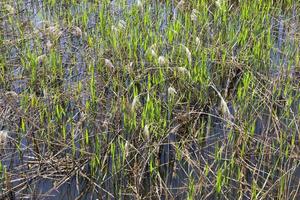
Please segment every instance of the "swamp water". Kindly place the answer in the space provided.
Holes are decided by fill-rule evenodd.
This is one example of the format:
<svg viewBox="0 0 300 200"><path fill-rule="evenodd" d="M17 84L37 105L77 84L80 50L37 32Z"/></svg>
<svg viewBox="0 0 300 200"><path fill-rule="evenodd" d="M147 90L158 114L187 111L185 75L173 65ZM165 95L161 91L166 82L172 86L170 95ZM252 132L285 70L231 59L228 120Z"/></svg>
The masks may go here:
<svg viewBox="0 0 300 200"><path fill-rule="evenodd" d="M271 186L281 180L282 170L287 177L284 185L289 184L289 197L299 196L299 180L300 176L299 155L282 156L281 150L286 148L285 143L277 149L275 139L295 141L296 149L299 144L299 130L297 126L299 119L299 87L287 94L291 97L289 116L278 120L278 126L274 123L269 107L256 104L260 110L252 128L255 136L250 144L266 154L254 153L257 149L248 149L248 154L239 153L246 158L237 163L232 159L240 156L233 149L242 148L251 141L242 141L238 144L240 128L237 113L239 106L228 101L227 106L235 120L225 121L219 109L219 100L205 108L197 110L197 103L188 106L188 100L179 106L172 103L172 95L167 92L172 83L165 76L165 84L158 87L157 98L161 100L159 104L165 111L158 118L166 118L165 130L168 134L162 137L157 136L142 142L132 134L145 133L145 126L128 123L120 105L123 97L131 103L139 93L139 109L146 106L149 96L143 94L152 79L148 77L133 77L128 73L91 69L97 63L104 65L113 65L107 59L114 60L113 69L129 63L118 59L131 48L137 48L137 53L131 53L137 71L141 73L139 66L144 69L148 62L144 56L147 52L140 40L132 40L139 34L134 31L128 35L128 44L113 40L110 36L121 30L129 30L131 15L138 14L138 1L113 1L104 5L87 2L73 3L49 1L23 1L11 3L18 14L4 14L1 18L2 40L13 42L20 39L16 44L6 44L3 49L2 63L8 66L6 83L0 86L2 94L0 101L1 122L4 128L11 130L5 150L1 155L3 176L2 189L2 197L13 199L132 199L140 198L183 199L218 199L223 195L233 199L240 195L245 199L250 199L253 194L253 186L262 187L264 192L277 193L278 189ZM270 65L268 75L279 81L285 76L287 81L291 74L297 71L295 64L290 61L299 48L294 41L298 30L297 25L285 27L287 23L299 24L295 5L288 16L282 15L272 16L270 30L274 48L270 50L268 60ZM179 2L173 1L168 5L149 1L149 6L143 5L144 12L148 11L159 36L154 41L161 44L160 52L163 56L171 52L170 46L166 45L170 39L170 28L176 19L184 24L185 14L180 12ZM218 33L218 28L207 27L208 32L202 41L206 47L215 45L213 39ZM205 64L208 70L212 72L217 62L212 51L198 61ZM202 131L195 138L180 135L192 127ZM98 86L101 90L96 92L104 98L93 104L93 88ZM243 47L235 45L232 56L237 57L242 53ZM160 132L153 124L161 122L157 119L151 122L151 132ZM123 82L124 91L119 92L115 80ZM281 109L279 104L277 109L272 111L280 113L286 112L286 108ZM180 120L181 113L189 113L187 119ZM218 185L226 185L226 189L216 192ZM108 23L112 30L109 34L105 33ZM121 53L110 50L122 46ZM43 102L43 107L34 107L39 101ZM181 38L180 42L187 43L188 37ZM36 64L37 72L29 69ZM141 117L141 113L137 112L133 118ZM141 131L131 131L138 125ZM92 86L94 76L98 85ZM281 130L287 134L282 139ZM83 88L77 93L76 86ZM27 93L29 97L19 98ZM227 178L222 177L223 172L227 174ZM188 120L195 119L193 124ZM11 21L20 23L15 25Z"/></svg>

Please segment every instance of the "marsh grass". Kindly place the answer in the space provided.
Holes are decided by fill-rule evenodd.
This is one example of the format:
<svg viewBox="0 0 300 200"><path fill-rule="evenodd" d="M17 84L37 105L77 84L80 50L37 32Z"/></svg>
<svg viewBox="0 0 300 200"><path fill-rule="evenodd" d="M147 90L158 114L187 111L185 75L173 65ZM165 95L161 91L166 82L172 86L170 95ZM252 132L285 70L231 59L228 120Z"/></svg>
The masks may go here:
<svg viewBox="0 0 300 200"><path fill-rule="evenodd" d="M0 198L67 199L161 199L296 199L300 196L299 153L300 96L299 87L299 18L296 14L300 5L297 1L266 0L240 1L215 1L203 0L178 1L126 0L110 1L45 0L41 1L1 1L0 30L0 128L12 133L3 145L4 153L0 152Z"/></svg>

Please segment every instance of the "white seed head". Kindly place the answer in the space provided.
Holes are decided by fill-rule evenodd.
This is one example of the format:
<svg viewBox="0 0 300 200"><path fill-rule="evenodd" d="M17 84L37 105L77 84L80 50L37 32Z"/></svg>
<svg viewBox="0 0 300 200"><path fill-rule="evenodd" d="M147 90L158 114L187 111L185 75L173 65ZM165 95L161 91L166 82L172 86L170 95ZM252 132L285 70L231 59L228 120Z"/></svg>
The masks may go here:
<svg viewBox="0 0 300 200"><path fill-rule="evenodd" d="M159 56L158 61L159 65L162 66L167 65L168 64L168 60L163 56Z"/></svg>
<svg viewBox="0 0 300 200"><path fill-rule="evenodd" d="M188 61L191 66L192 63L192 55L190 51L186 46L182 45L185 50L187 58L188 58Z"/></svg>
<svg viewBox="0 0 300 200"><path fill-rule="evenodd" d="M198 11L195 9L193 9L191 15L191 20L193 21L197 21L197 17Z"/></svg>
<svg viewBox="0 0 300 200"><path fill-rule="evenodd" d="M49 27L45 29L45 34L47 34L54 37L58 37L57 38L61 36L62 34L62 30L61 32L59 26L55 25L56 26L49 26Z"/></svg>
<svg viewBox="0 0 300 200"><path fill-rule="evenodd" d="M223 115L226 120L233 121L234 118L229 109L226 102L225 102L224 98L221 98L221 104L220 102L221 111Z"/></svg>
<svg viewBox="0 0 300 200"><path fill-rule="evenodd" d="M125 67L129 73L132 73L133 71L133 62L130 62L130 63L125 66Z"/></svg>
<svg viewBox="0 0 300 200"><path fill-rule="evenodd" d="M220 106L222 114L224 117L224 119L231 121L235 120L234 119L234 117L231 113L228 107L226 102L219 91L217 89L214 85L211 85L211 86L216 92L220 99Z"/></svg>
<svg viewBox="0 0 300 200"><path fill-rule="evenodd" d="M137 106L138 106L140 102L139 101L139 97L138 96L134 97L134 98L131 105L131 110L134 111Z"/></svg>
<svg viewBox="0 0 300 200"><path fill-rule="evenodd" d="M124 20L120 20L118 23L118 27L119 29L123 29L123 31L126 27L126 22Z"/></svg>
<svg viewBox="0 0 300 200"><path fill-rule="evenodd" d="M15 13L15 9L10 5L9 4L5 4L4 7L7 11L8 13L12 15L13 14Z"/></svg>
<svg viewBox="0 0 300 200"><path fill-rule="evenodd" d="M157 44L156 43L150 46L151 49L156 49L157 48Z"/></svg>
<svg viewBox="0 0 300 200"><path fill-rule="evenodd" d="M46 45L47 50L49 51L52 47L53 45L50 40L47 40Z"/></svg>
<svg viewBox="0 0 300 200"><path fill-rule="evenodd" d="M201 42L199 38L200 37L196 37L196 43L197 47L200 46Z"/></svg>
<svg viewBox="0 0 300 200"><path fill-rule="evenodd" d="M215 3L218 7L221 7L222 3L223 0L216 0Z"/></svg>
<svg viewBox="0 0 300 200"><path fill-rule="evenodd" d="M156 47L156 44L154 44L148 48L146 53L150 52L148 53L150 53L152 57L157 57L157 55L155 51Z"/></svg>
<svg viewBox="0 0 300 200"><path fill-rule="evenodd" d="M177 68L178 72L184 75L186 75L190 77L191 77L189 70L184 67L177 67L176 70Z"/></svg>
<svg viewBox="0 0 300 200"><path fill-rule="evenodd" d="M52 34L58 31L58 27L56 26L49 26L46 31L49 31L50 34Z"/></svg>
<svg viewBox="0 0 300 200"><path fill-rule="evenodd" d="M182 10L184 9L184 6L185 2L186 1L182 0L177 4L176 8L177 6L177 9Z"/></svg>
<svg viewBox="0 0 300 200"><path fill-rule="evenodd" d="M143 131L144 137L148 140L150 137L149 125L147 124L146 124Z"/></svg>
<svg viewBox="0 0 300 200"><path fill-rule="evenodd" d="M18 94L14 91L9 91L5 93L5 95L13 97L18 97Z"/></svg>
<svg viewBox="0 0 300 200"><path fill-rule="evenodd" d="M114 69L115 68L111 61L109 59L105 59L105 66L109 67L110 69Z"/></svg>
<svg viewBox="0 0 300 200"><path fill-rule="evenodd" d="M8 131L4 130L1 130L0 133L0 146L2 147L6 144L8 137Z"/></svg>
<svg viewBox="0 0 300 200"><path fill-rule="evenodd" d="M81 37L82 35L82 30L78 27L77 26L73 27L73 29L72 34L77 37Z"/></svg>
<svg viewBox="0 0 300 200"><path fill-rule="evenodd" d="M151 49L150 52L153 57L157 57L157 55L155 51L153 50L155 49Z"/></svg>
<svg viewBox="0 0 300 200"><path fill-rule="evenodd" d="M141 0L137 0L137 2L136 3L138 8L142 8L143 6L143 2L142 4Z"/></svg>
<svg viewBox="0 0 300 200"><path fill-rule="evenodd" d="M43 63L46 59L47 58L46 54L43 54L37 57L37 61L39 64Z"/></svg>
<svg viewBox="0 0 300 200"><path fill-rule="evenodd" d="M55 37L60 38L63 33L62 31L58 31L55 36Z"/></svg>
<svg viewBox="0 0 300 200"><path fill-rule="evenodd" d="M226 2L226 0L216 0L215 2L216 6L220 9L224 9L224 6Z"/></svg>
<svg viewBox="0 0 300 200"><path fill-rule="evenodd" d="M174 90L176 89L170 86L168 89L168 95L169 95L173 96L177 94L176 90Z"/></svg>
<svg viewBox="0 0 300 200"><path fill-rule="evenodd" d="M124 146L125 152L125 157L128 157L129 153L129 143L127 140L125 143L125 148Z"/></svg>
<svg viewBox="0 0 300 200"><path fill-rule="evenodd" d="M111 28L112 32L118 32L118 28L116 26L112 25Z"/></svg>

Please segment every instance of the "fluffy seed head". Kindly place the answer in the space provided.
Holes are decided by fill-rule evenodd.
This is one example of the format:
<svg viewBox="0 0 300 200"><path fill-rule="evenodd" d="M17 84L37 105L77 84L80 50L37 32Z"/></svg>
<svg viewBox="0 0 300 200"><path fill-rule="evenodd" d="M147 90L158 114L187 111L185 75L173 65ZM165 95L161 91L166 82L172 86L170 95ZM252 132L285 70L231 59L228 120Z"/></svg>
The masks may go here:
<svg viewBox="0 0 300 200"><path fill-rule="evenodd" d="M222 10L226 8L223 7L226 5L226 0L216 0L215 3L218 8Z"/></svg>
<svg viewBox="0 0 300 200"><path fill-rule="evenodd" d="M142 4L141 0L137 0L137 2L136 3L138 8L142 9L143 7L143 2Z"/></svg>
<svg viewBox="0 0 300 200"><path fill-rule="evenodd" d="M118 23L118 27L119 29L123 29L123 31L126 27L126 22L124 20L120 20Z"/></svg>
<svg viewBox="0 0 300 200"><path fill-rule="evenodd" d="M168 60L163 56L159 56L158 61L159 65L162 66L167 65L168 64Z"/></svg>
<svg viewBox="0 0 300 200"><path fill-rule="evenodd" d="M191 15L191 20L193 21L197 21L197 17L198 11L195 9L193 9Z"/></svg>
<svg viewBox="0 0 300 200"><path fill-rule="evenodd" d="M118 32L118 28L116 26L113 25L111 26L112 32Z"/></svg>
<svg viewBox="0 0 300 200"><path fill-rule="evenodd" d="M49 26L46 31L47 31L51 34L53 34L59 31L59 30L58 26Z"/></svg>
<svg viewBox="0 0 300 200"><path fill-rule="evenodd" d="M8 13L12 15L13 14L15 13L15 9L10 5L9 4L5 4L4 7L7 11Z"/></svg>
<svg viewBox="0 0 300 200"><path fill-rule="evenodd" d="M82 30L78 27L77 26L73 27L73 29L72 34L77 37L81 37L82 35Z"/></svg>
<svg viewBox="0 0 300 200"><path fill-rule="evenodd" d="M185 46L184 47L188 60L188 61L191 66L192 62L192 55L189 49Z"/></svg>
<svg viewBox="0 0 300 200"><path fill-rule="evenodd" d="M151 49L150 52L153 57L157 57L157 55L155 51L153 50L155 49Z"/></svg>
<svg viewBox="0 0 300 200"><path fill-rule="evenodd" d="M199 37L196 37L196 42L197 48L200 44L201 42L199 38Z"/></svg>
<svg viewBox="0 0 300 200"><path fill-rule="evenodd" d="M138 106L140 102L139 103L139 98L137 95L136 98L135 96L131 105L131 110L134 111L137 106Z"/></svg>
<svg viewBox="0 0 300 200"><path fill-rule="evenodd" d="M178 72L184 75L186 75L190 77L191 77L189 70L184 67L177 67L176 70L177 68Z"/></svg>
<svg viewBox="0 0 300 200"><path fill-rule="evenodd" d="M129 153L129 143L127 140L125 143L125 148L124 146L125 152L125 157L128 157Z"/></svg>
<svg viewBox="0 0 300 200"><path fill-rule="evenodd" d="M115 68L111 61L109 59L105 59L105 66L109 67L110 69L114 69Z"/></svg>
<svg viewBox="0 0 300 200"><path fill-rule="evenodd" d="M45 61L47 57L46 54L43 54L37 57L37 61L40 65L41 64Z"/></svg>
<svg viewBox="0 0 300 200"><path fill-rule="evenodd" d="M8 136L8 131L4 130L1 130L0 133L0 151L3 150L3 149L5 146L7 142Z"/></svg>
<svg viewBox="0 0 300 200"><path fill-rule="evenodd" d="M177 5L176 7L180 10L183 10L184 8L185 1L183 0L181 0Z"/></svg>
<svg viewBox="0 0 300 200"><path fill-rule="evenodd" d="M156 50L155 52L156 48L156 44L154 44L148 48L147 51L147 52L151 54L152 57L157 57Z"/></svg>
<svg viewBox="0 0 300 200"><path fill-rule="evenodd" d="M168 94L171 96L173 96L177 94L176 90L174 90L176 89L170 86L168 89Z"/></svg>
<svg viewBox="0 0 300 200"><path fill-rule="evenodd" d="M51 26L49 26L49 27L45 29L45 34L49 35L53 37L59 38L62 34L62 30L61 32L59 26L55 25Z"/></svg>
<svg viewBox="0 0 300 200"><path fill-rule="evenodd" d="M150 137L149 125L147 123L144 128L144 129L143 133L145 138L148 140Z"/></svg>
<svg viewBox="0 0 300 200"><path fill-rule="evenodd" d="M0 142L1 144L6 142L7 140L8 135L8 131L4 130L1 130L0 133Z"/></svg>
<svg viewBox="0 0 300 200"><path fill-rule="evenodd" d="M50 40L47 40L46 45L47 50L49 51L52 47L53 45Z"/></svg>

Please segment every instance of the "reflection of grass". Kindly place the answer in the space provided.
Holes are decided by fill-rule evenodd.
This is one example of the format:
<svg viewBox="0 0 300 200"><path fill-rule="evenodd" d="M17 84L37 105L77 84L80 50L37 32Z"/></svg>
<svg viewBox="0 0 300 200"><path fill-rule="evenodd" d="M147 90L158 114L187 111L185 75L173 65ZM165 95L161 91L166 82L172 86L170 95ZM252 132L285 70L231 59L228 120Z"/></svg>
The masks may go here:
<svg viewBox="0 0 300 200"><path fill-rule="evenodd" d="M0 58L0 121L16 135L9 139L0 167L5 195L8 191L6 176L22 182L18 195L28 193L33 194L29 189L35 181L26 181L23 176L31 180L40 180L48 176L56 183L53 189L59 189L63 182L75 177L86 182L86 187L72 185L84 194L92 193L102 198L110 196L118 198L128 195L132 198L157 198L161 196L194 199L211 198L292 199L299 195L299 186L294 173L299 166L299 80L294 76L299 70L299 45L296 15L299 5L290 1L280 1L276 5L269 1L208 1L173 1L156 2L148 0L127 5L126 1L95 1L47 1L28 7L20 1L16 7L5 3L0 32L1 53ZM37 12L42 21L38 27L31 21ZM16 152L21 164L7 162ZM12 91L18 92L12 98L5 94ZM20 80L25 86L15 86ZM39 7L40 11L34 11L33 6Z"/></svg>

